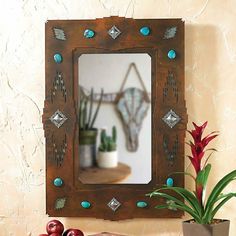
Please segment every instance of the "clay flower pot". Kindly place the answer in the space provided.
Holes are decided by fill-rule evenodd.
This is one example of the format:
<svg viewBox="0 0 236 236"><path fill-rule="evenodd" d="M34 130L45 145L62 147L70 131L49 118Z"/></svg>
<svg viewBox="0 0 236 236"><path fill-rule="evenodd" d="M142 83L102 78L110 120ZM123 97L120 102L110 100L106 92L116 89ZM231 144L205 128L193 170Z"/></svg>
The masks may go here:
<svg viewBox="0 0 236 236"><path fill-rule="evenodd" d="M188 220L190 221L185 221L182 223L183 231L183 235L186 236L229 236L229 231L230 221L228 220L214 220L216 221L212 224L198 224L193 221L194 220Z"/></svg>

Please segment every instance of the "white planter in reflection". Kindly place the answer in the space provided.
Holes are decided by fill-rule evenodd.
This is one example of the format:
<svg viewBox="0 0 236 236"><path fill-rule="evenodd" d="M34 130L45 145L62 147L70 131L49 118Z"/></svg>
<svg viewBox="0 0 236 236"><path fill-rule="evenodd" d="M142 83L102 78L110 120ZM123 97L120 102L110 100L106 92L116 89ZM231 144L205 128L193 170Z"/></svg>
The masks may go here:
<svg viewBox="0 0 236 236"><path fill-rule="evenodd" d="M117 151L107 152L100 152L99 150L97 160L98 167L103 168L113 168L117 167L118 163L118 155Z"/></svg>

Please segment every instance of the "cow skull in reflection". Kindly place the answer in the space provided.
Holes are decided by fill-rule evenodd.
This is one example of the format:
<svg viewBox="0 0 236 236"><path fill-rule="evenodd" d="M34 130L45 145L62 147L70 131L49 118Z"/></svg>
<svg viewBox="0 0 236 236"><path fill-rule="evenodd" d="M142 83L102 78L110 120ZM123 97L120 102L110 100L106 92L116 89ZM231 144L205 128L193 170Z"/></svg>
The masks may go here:
<svg viewBox="0 0 236 236"><path fill-rule="evenodd" d="M139 145L138 136L139 138L139 133L141 129L143 120L146 115L149 108L150 102L149 98L145 92L137 88L128 88L118 95L117 102L117 108L120 115L123 123L123 127L126 135L126 143L128 151L133 152L137 151Z"/></svg>

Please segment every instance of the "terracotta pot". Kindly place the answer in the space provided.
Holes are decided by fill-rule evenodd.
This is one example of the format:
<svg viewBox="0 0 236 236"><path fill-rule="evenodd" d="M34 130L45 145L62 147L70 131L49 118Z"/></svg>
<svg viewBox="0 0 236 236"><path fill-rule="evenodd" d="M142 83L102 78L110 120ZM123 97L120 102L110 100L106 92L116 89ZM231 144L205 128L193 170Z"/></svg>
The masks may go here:
<svg viewBox="0 0 236 236"><path fill-rule="evenodd" d="M193 220L188 220L190 221L185 221L182 223L183 229L183 235L186 236L229 236L229 231L230 221L228 220L221 220L220 222L213 224L209 225L205 224L201 224L193 223Z"/></svg>

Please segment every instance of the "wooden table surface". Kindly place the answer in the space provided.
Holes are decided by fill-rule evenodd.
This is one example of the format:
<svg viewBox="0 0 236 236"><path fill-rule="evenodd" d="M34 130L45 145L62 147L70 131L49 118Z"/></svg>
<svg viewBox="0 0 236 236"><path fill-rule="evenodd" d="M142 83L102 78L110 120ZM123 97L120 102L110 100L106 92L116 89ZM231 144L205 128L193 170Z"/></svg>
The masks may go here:
<svg viewBox="0 0 236 236"><path fill-rule="evenodd" d="M79 179L82 183L89 184L107 184L118 183L127 178L131 173L131 168L127 165L123 163L118 163L118 166L114 168L101 168L97 167L82 169L80 170Z"/></svg>

